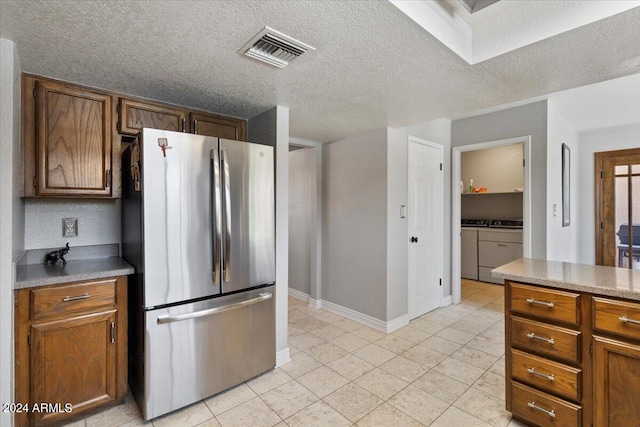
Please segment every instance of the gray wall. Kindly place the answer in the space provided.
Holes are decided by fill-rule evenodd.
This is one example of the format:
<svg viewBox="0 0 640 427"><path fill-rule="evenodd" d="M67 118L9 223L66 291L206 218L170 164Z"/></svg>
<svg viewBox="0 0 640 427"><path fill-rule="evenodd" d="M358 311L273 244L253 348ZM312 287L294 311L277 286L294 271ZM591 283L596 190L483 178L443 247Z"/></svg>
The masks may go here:
<svg viewBox="0 0 640 427"><path fill-rule="evenodd" d="M13 277L15 259L24 251L24 205L20 197L21 182L19 125L20 111L20 64L15 45L11 40L0 39L0 147L2 151L0 158L0 227L0 402L5 403L15 402L13 395L13 319ZM13 426L13 414L6 412L0 412L0 426Z"/></svg>
<svg viewBox="0 0 640 427"><path fill-rule="evenodd" d="M531 225L532 246L531 257L536 258L546 259L546 245L547 167L547 101L541 101L535 103L468 118L452 121L451 138L452 146L459 146L531 135Z"/></svg>
<svg viewBox="0 0 640 427"><path fill-rule="evenodd" d="M599 152L636 148L640 148L640 124L629 126L583 132L578 133L579 158L578 162L579 166L577 187L574 187L578 193L578 236L579 242L578 259L580 263L589 264L595 264L595 207L594 166L594 153Z"/></svg>
<svg viewBox="0 0 640 427"><path fill-rule="evenodd" d="M316 229L315 218L316 203L317 197L316 192L317 188L316 177L316 148L304 148L289 152L289 287L309 295L311 294L311 286L312 266L315 261L315 251L313 250L316 240L313 235Z"/></svg>
<svg viewBox="0 0 640 427"><path fill-rule="evenodd" d="M408 313L408 265L407 220L399 217L400 205L407 205L408 189L408 136L415 136L442 145L444 149L444 163L443 167L444 181L444 201L443 205L444 219L443 297L451 295L451 243L449 237L451 233L451 189L450 185L451 157L451 121L447 119L440 119L409 126L388 129L387 232L387 316L386 320L391 320Z"/></svg>
<svg viewBox="0 0 640 427"><path fill-rule="evenodd" d="M323 222L322 267L322 299L382 320L387 318L386 301L387 287L387 129L383 128L327 144L323 150L323 197L322 218Z"/></svg>
<svg viewBox="0 0 640 427"><path fill-rule="evenodd" d="M86 200L64 199L34 199L26 199L24 216L26 227L24 236L26 249L37 249L61 247L68 241L73 251L73 246L78 246L113 243L120 243L121 239L120 231L121 223L120 200ZM62 218L73 217L78 218L78 237L62 238Z"/></svg>

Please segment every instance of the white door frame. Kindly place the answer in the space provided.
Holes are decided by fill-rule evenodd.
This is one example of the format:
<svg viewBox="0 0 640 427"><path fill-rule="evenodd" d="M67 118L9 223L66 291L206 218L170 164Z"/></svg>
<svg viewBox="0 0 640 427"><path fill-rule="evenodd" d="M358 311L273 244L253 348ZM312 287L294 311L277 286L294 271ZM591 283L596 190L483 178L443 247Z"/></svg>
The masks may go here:
<svg viewBox="0 0 640 427"><path fill-rule="evenodd" d="M445 198L444 189L444 177L443 175L441 192L442 196L442 215L441 232L440 251L443 254L440 267L440 277L444 282L444 264L445 260L444 251L444 239L445 235L444 230L445 226L444 213L445 212L444 205ZM409 146L412 142L421 144L440 150L440 161L444 168L444 146L421 138L409 135L408 137L407 154L410 152ZM409 264L407 261L407 313L410 321L412 319L412 315L409 311L410 304L408 299L412 296L409 291ZM408 157L407 159L407 200L410 200L409 189L409 176ZM407 255L410 249L409 234L408 225L407 227L407 233L405 241L407 245ZM441 284L440 297L438 307L442 307L444 297L442 293L444 288Z"/></svg>
<svg viewBox="0 0 640 427"><path fill-rule="evenodd" d="M452 148L452 162L451 191L452 209L451 240L452 248L451 252L452 274L451 280L452 286L452 302L457 305L461 300L461 193L460 184L461 176L461 153L464 152L520 143L524 144L523 154L524 158L523 210L523 257L530 257L531 253L531 135L459 146Z"/></svg>

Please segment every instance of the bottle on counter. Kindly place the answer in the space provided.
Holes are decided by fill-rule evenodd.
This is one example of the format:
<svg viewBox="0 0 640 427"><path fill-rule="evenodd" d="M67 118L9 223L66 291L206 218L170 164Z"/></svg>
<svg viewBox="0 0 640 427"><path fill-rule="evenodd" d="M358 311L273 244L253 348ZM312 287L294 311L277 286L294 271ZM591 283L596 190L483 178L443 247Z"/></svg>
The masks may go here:
<svg viewBox="0 0 640 427"><path fill-rule="evenodd" d="M470 179L470 183L469 192L470 194L473 193L473 179Z"/></svg>

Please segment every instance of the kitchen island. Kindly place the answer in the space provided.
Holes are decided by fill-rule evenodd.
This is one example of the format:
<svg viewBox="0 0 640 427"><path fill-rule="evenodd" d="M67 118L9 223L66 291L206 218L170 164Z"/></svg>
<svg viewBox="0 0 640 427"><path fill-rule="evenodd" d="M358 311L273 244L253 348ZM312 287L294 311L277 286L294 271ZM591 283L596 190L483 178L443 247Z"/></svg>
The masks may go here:
<svg viewBox="0 0 640 427"><path fill-rule="evenodd" d="M640 426L640 407L637 403L637 392L640 388L640 271L607 267L522 258L492 270L493 277L505 279L505 307L506 409L512 412L514 417L529 424L544 426Z"/></svg>

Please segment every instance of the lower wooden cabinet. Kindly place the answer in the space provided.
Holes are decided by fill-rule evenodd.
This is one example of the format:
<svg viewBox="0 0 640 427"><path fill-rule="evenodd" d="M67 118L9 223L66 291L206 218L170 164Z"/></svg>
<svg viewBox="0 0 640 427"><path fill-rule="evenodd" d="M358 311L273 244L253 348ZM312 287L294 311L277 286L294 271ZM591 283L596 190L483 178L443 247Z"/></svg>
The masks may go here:
<svg viewBox="0 0 640 427"><path fill-rule="evenodd" d="M40 288L16 290L16 402L27 404L30 411L16 414L16 426L31 426L46 425L84 416L95 409L119 401L127 393L127 359L126 277ZM38 302L46 297L53 302L55 296L61 301L54 301L59 308L44 316ZM35 404L41 410L33 411Z"/></svg>
<svg viewBox="0 0 640 427"><path fill-rule="evenodd" d="M517 283L507 280L505 284L506 360L506 408L518 419L534 426L640 427L640 302L595 295L583 292L568 292L548 287Z"/></svg>
<svg viewBox="0 0 640 427"><path fill-rule="evenodd" d="M594 376L595 406L595 419L594 425L600 427L618 427L623 426L636 427L640 426L640 386L640 345L594 336Z"/></svg>

